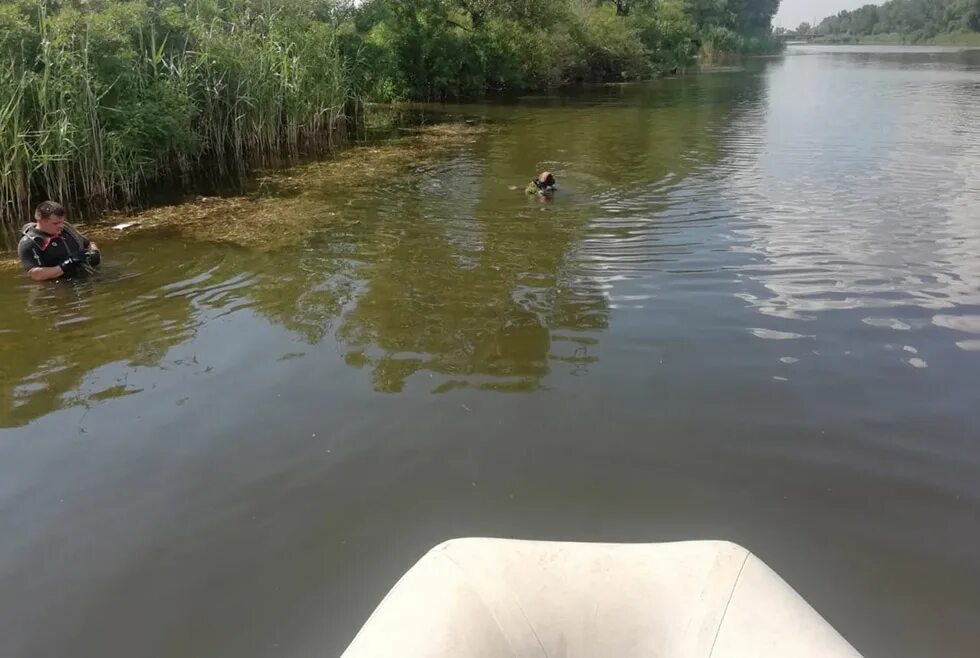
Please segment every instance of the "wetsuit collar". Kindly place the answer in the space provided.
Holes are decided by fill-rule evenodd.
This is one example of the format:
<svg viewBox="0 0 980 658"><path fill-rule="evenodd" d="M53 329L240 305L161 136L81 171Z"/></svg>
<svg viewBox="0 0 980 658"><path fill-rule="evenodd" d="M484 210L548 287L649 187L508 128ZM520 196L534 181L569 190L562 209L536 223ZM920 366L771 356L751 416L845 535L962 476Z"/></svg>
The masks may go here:
<svg viewBox="0 0 980 658"><path fill-rule="evenodd" d="M23 226L23 234L33 237L52 238L59 237L48 233L39 228L36 223L29 223ZM63 229L61 233L65 233Z"/></svg>
<svg viewBox="0 0 980 658"><path fill-rule="evenodd" d="M42 230L34 223L25 225L23 229L23 234L31 238L42 252L46 250L51 245L52 241L64 235L65 229L58 235L50 234Z"/></svg>

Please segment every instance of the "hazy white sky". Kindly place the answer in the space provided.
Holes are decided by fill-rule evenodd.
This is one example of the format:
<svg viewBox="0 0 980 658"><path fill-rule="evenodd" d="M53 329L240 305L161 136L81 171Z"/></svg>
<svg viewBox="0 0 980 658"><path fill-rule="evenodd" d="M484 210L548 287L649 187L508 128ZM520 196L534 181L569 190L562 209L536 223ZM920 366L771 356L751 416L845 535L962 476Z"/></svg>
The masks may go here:
<svg viewBox="0 0 980 658"><path fill-rule="evenodd" d="M826 17L835 14L844 9L851 10L867 4L881 4L882 0L781 0L779 10L774 19L773 23L774 27L794 28L804 21L816 24Z"/></svg>

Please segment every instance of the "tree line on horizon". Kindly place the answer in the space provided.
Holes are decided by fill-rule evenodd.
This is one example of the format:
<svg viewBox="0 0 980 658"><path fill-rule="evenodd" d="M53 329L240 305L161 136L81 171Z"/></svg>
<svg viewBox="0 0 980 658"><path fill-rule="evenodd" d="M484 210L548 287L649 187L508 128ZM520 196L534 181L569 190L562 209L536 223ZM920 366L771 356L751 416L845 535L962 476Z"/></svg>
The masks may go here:
<svg viewBox="0 0 980 658"><path fill-rule="evenodd" d="M854 10L846 10L825 18L815 26L803 22L795 30L782 32L804 38L813 37L845 41L869 37L914 42L930 40L945 35L976 35L980 39L980 0L891 0L880 5L868 4Z"/></svg>

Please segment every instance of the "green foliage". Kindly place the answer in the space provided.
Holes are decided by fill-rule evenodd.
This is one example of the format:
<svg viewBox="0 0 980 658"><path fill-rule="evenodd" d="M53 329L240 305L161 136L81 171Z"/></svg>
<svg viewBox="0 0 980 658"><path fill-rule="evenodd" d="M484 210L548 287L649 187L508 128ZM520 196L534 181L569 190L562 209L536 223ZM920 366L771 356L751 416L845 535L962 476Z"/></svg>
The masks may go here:
<svg viewBox="0 0 980 658"><path fill-rule="evenodd" d="M75 208L97 210L136 199L147 181L204 175L203 168L223 176L243 174L249 166L328 147L355 92L329 13L320 21L312 10L326 3L307 0L271 2L252 0L13 0L0 6L0 222L12 227L29 218L32 204L41 198L57 198Z"/></svg>
<svg viewBox="0 0 980 658"><path fill-rule="evenodd" d="M683 0L661 0L655 12L633 12L630 17L636 26L650 56L652 69L657 73L671 73L683 68L695 60L701 40L698 31L691 17L685 10Z"/></svg>
<svg viewBox="0 0 980 658"><path fill-rule="evenodd" d="M710 56L716 53L736 52L741 48L742 42L742 37L728 27L720 26L714 26L706 29L702 33L703 42L702 47L702 51Z"/></svg>
<svg viewBox="0 0 980 658"><path fill-rule="evenodd" d="M575 44L575 50L569 54L569 78L579 81L617 81L641 78L650 72L650 64L647 47L643 42L634 15L623 19L612 6L594 7L586 3L571 4L569 27L571 37Z"/></svg>
<svg viewBox="0 0 980 658"><path fill-rule="evenodd" d="M839 41L850 41L872 37L879 37L883 40L916 42L936 39L942 35L968 35L980 32L980 0L892 0L880 6L867 5L852 11L843 11L822 21L817 28L817 34Z"/></svg>
<svg viewBox="0 0 980 658"><path fill-rule="evenodd" d="M691 63L704 42L712 53L773 51L782 47L771 35L770 24L779 0L554 0L546 4L530 0L367 0L357 9L345 42L345 52L360 53L365 69L363 88L374 98L388 100L409 98L436 99L475 95L493 90L547 88L569 83L625 81L677 70Z"/></svg>
<svg viewBox="0 0 980 658"><path fill-rule="evenodd" d="M701 54L707 61L721 54L736 53L755 54L780 51L781 42L773 37L771 26L772 18L778 8L779 0L687 0L687 7L701 38Z"/></svg>

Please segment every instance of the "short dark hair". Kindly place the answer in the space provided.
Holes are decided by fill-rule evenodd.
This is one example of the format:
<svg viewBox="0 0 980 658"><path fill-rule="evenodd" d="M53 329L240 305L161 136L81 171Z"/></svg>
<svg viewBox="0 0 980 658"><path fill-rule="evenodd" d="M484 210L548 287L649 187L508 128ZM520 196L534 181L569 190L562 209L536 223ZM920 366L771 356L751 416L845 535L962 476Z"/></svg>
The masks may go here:
<svg viewBox="0 0 980 658"><path fill-rule="evenodd" d="M58 202L48 200L43 202L37 206L34 217L46 219L52 216L65 217L65 208Z"/></svg>

